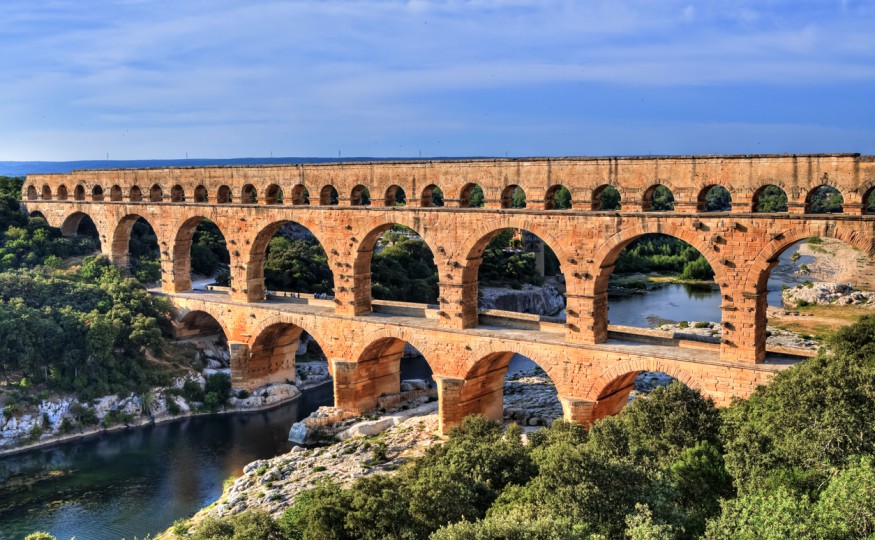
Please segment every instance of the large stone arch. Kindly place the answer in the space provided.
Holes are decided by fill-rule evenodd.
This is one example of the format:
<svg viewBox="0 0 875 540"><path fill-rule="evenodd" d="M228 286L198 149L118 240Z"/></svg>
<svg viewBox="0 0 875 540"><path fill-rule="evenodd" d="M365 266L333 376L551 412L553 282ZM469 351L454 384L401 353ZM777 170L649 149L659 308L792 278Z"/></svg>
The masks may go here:
<svg viewBox="0 0 875 540"><path fill-rule="evenodd" d="M620 198L619 202L621 206L625 203L629 209L634 207L635 201L630 200L631 196L624 187L615 182L607 181L583 190L583 195L589 199L589 209L595 211L602 211L600 207L602 195L607 188L612 188L618 192ZM618 211L616 210L604 210L607 211Z"/></svg>
<svg viewBox="0 0 875 540"><path fill-rule="evenodd" d="M529 346L509 348L500 343L492 343L474 350L468 357L464 365L466 370L462 378L462 383L457 396L458 403L453 404L459 418L448 418L443 420L454 423L471 414L480 414L497 421L502 421L504 407L503 402L505 377L512 357L517 354L527 357L544 370L556 388L558 397L563 395L566 389L566 379L560 371L561 362L547 361L541 358L549 351Z"/></svg>
<svg viewBox="0 0 875 540"><path fill-rule="evenodd" d="M748 270L743 279L742 290L746 293L756 294L765 291L771 270L777 265L779 256L787 249L796 243L811 237L818 236L836 239L858 248L875 260L875 230L867 234L861 230L853 227L843 227L839 224L827 222L812 222L788 231L776 232L765 246L749 259Z"/></svg>
<svg viewBox="0 0 875 540"><path fill-rule="evenodd" d="M127 214L120 218L113 229L109 252L110 260L117 266L123 269L127 269L129 265L130 259L129 247L132 230L136 222L141 218L148 223L156 235L160 251L162 243L161 231L150 218L142 214L133 214ZM162 263L162 284L167 276L163 275L165 269Z"/></svg>
<svg viewBox="0 0 875 540"><path fill-rule="evenodd" d="M559 261L561 273L571 292L575 282L569 278L570 267L568 263L575 258L566 248L567 243L560 242L553 232L548 231L545 227L530 220L524 215L503 215L493 221L480 225L464 239L457 250L447 253L453 253L452 257L447 256L450 267L461 268L461 271L451 270L447 277L461 276L461 283L456 286L458 291L456 300L461 307L457 316L461 321L460 327L469 327L478 325L478 307L479 269L482 262L483 251L494 236L504 229L521 229L537 235L545 244L551 248ZM444 279L446 266L441 265L437 266L440 273L441 297L449 297L443 289L448 282Z"/></svg>
<svg viewBox="0 0 875 540"><path fill-rule="evenodd" d="M332 272L336 288L338 283L335 261L335 255L336 249L332 251L332 245L327 243L325 238L320 235L321 225L310 220L290 219L266 221L259 224L253 229L258 231L245 253L239 255L239 250L243 242L238 238L236 248L228 248L232 258L241 256L244 263L243 273L237 277L235 286L235 268L240 266L232 264L232 293L242 294L249 301L259 301L265 298L265 287L264 264L270 241L280 228L289 223L296 223L308 229L316 238L325 251L328 261L329 268Z"/></svg>
<svg viewBox="0 0 875 540"><path fill-rule="evenodd" d="M594 254L591 258L592 262L586 270L592 278L586 280L583 290L584 294L593 295L606 290L608 278L613 270L614 264L620 253L634 240L646 234L661 234L673 237L686 242L700 252L710 264L715 273L715 282L724 283L727 276L722 264L720 254L713 249L702 234L671 224L664 226L658 221L650 221L622 229L612 235L603 243L597 246Z"/></svg>
<svg viewBox="0 0 875 540"><path fill-rule="evenodd" d="M419 220L413 219L405 212L394 212L383 217L374 218L359 229L360 239L355 248L355 258L353 264L353 273L355 297L355 313L360 315L372 311L371 266L374 248L379 238L394 225L401 225L409 228L417 233L427 245L435 260L435 264L440 271L441 265L445 262L437 248L437 239L433 238L428 227L423 225ZM442 293L439 288L438 297Z"/></svg>
<svg viewBox="0 0 875 540"><path fill-rule="evenodd" d="M589 422L617 414L625 407L628 402L630 392L634 389L634 381L638 374L644 371L662 372L680 381L692 389L700 392L707 397L712 397L704 384L700 380L681 368L674 362L651 358L640 357L612 365L603 371L593 380L591 385L584 398L594 403L591 412L591 416L585 420Z"/></svg>
<svg viewBox="0 0 875 540"><path fill-rule="evenodd" d="M364 356L367 349L370 345L381 340L390 339L396 339L408 343L417 349L426 360L427 363L434 373L443 373L445 366L438 364L431 358L434 346L419 332L412 328L390 327L385 327L366 334L361 341L362 346L353 352L351 356L359 360Z"/></svg>
<svg viewBox="0 0 875 540"><path fill-rule="evenodd" d="M63 236L67 237L71 237L76 235L79 227L83 219L87 217L94 223L98 231L102 247L106 244L106 233L101 227L101 223L91 214L81 210L75 209L64 215L60 222L60 228ZM107 252L104 246L104 252Z"/></svg>
<svg viewBox="0 0 875 540"><path fill-rule="evenodd" d="M189 318L196 318L200 312L209 316L217 322L225 336L226 340L230 341L234 338L231 331L232 327L225 320L226 315L218 304L206 303L194 309L187 309L179 310L176 314L175 321L181 326L192 325L196 326L198 324ZM177 330L177 337L186 336L187 332L181 334Z"/></svg>
<svg viewBox="0 0 875 540"><path fill-rule="evenodd" d="M203 215L198 214L185 217L174 225L172 230L173 240L171 251L172 263L172 274L171 278L174 293L191 289L191 247L194 233L202 220L209 220L216 224L227 243L229 238L226 231L220 223ZM234 266L236 257L229 251L231 259L231 266ZM231 287L235 285L232 280Z"/></svg>
<svg viewBox="0 0 875 540"><path fill-rule="evenodd" d="M247 342L249 354L241 357L232 355L232 380L239 381L238 385L254 388L266 384L295 379L295 354L303 331L313 338L325 354L330 358L330 351L325 347L328 343L322 335L317 331L317 327L310 318L290 313L279 313L260 322L250 330Z"/></svg>

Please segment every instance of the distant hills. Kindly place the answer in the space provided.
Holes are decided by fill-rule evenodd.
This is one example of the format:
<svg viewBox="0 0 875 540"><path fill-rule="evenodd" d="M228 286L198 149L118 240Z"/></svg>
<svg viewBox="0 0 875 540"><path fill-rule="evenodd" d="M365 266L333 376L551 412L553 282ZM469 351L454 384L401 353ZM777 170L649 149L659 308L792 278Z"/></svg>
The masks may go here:
<svg viewBox="0 0 875 540"><path fill-rule="evenodd" d="M0 161L0 176L25 176L29 174L62 173L68 173L74 170L128 168L147 168L180 167L190 166L194 167L234 165L290 164L305 163L379 161L409 160L414 158L382 158L362 157L338 158L284 157L276 158L242 158L220 159L183 159L151 160L92 160L53 162L45 161ZM427 159L449 159L444 157Z"/></svg>

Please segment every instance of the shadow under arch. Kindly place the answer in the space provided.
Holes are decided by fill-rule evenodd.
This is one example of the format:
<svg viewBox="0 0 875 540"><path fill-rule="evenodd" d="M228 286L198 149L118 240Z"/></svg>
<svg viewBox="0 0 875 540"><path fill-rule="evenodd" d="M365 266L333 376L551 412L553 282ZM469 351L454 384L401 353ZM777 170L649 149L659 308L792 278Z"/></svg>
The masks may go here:
<svg viewBox="0 0 875 540"><path fill-rule="evenodd" d="M133 229L136 223L141 219L148 224L157 237L157 230L151 222L145 216L138 214L128 214L121 218L116 225L113 231L110 243L110 260L117 266L125 270L129 269L130 263L130 242ZM160 238L158 242L160 248Z"/></svg>
<svg viewBox="0 0 875 540"><path fill-rule="evenodd" d="M378 331L364 337L364 346L355 358L355 362L344 363L335 366L335 397L337 406L359 412L369 411L377 408L381 397L391 395L398 395L401 391L401 364L405 349L408 344L416 350L425 360L432 373L435 371L427 356L428 349L420 349L424 344L417 346L416 341L412 341L410 335L396 335L392 332Z"/></svg>
<svg viewBox="0 0 875 540"><path fill-rule="evenodd" d="M183 339L198 336L222 335L225 341L229 340L231 335L229 330L223 320L224 318L221 313L221 308L214 311L211 310L209 305L205 303L201 309L197 309L189 310L177 317L176 321L177 323L174 327L174 334L177 339Z"/></svg>
<svg viewBox="0 0 875 540"><path fill-rule="evenodd" d="M51 188L50 186L46 184L47 185L43 185L41 192L41 197L39 197L43 200L50 200L52 199L52 195Z"/></svg>
<svg viewBox="0 0 875 540"><path fill-rule="evenodd" d="M185 218L181 223L174 227L174 238L172 251L173 263L173 291L180 292L192 289L191 276L191 251L194 235L199 225L204 221L211 221L215 225L226 242L228 237L219 225L201 214ZM235 285L232 281L231 288Z"/></svg>
<svg viewBox="0 0 875 540"><path fill-rule="evenodd" d="M292 220L281 220L268 223L261 228L252 243L246 256L246 294L249 301L257 301L264 300L266 295L265 274L265 262L269 245L273 237L284 226L291 223L296 224L306 229L314 237L325 253L328 261L328 268L332 276L332 282L336 285L337 281L333 268L333 255L325 247L325 243L313 231L315 227L314 223ZM238 290L242 284L232 284L232 291Z"/></svg>
<svg viewBox="0 0 875 540"><path fill-rule="evenodd" d="M324 338L310 325L306 323L304 317L283 313L265 319L250 331L249 358L245 366L238 365L232 356L232 381L234 385L252 389L265 384L295 380L296 354L303 336L308 335L324 355ZM330 361L328 365L330 371Z"/></svg>
<svg viewBox="0 0 875 540"><path fill-rule="evenodd" d="M332 185L329 184L324 186L320 191L319 205L324 206L338 205L339 197L337 189Z"/></svg>
<svg viewBox="0 0 875 540"><path fill-rule="evenodd" d="M66 186L62 184L62 185L58 186L57 193L57 200L67 200L68 196L68 191Z"/></svg>
<svg viewBox="0 0 875 540"><path fill-rule="evenodd" d="M699 379L695 378L688 372L679 368L673 364L657 359L646 359L642 358L623 362L612 366L601 373L593 383L586 397L595 403L589 421L593 421L620 413L629 401L629 396L635 385L635 379L643 372L656 372L663 373L681 382L693 390L702 392L705 397L711 397Z"/></svg>
<svg viewBox="0 0 875 540"><path fill-rule="evenodd" d="M87 226L94 226L93 231L97 234L88 234L96 237L100 243L101 237L100 231L91 216L84 212L80 211L75 211L64 217L61 223L60 228L63 236L68 237L72 237L78 234L84 234L80 231L80 227Z"/></svg>
<svg viewBox="0 0 875 540"><path fill-rule="evenodd" d="M372 290L371 267L373 257L373 252L380 237L394 226L399 225L414 231L422 240L428 248L434 258L437 252L431 240L415 229L416 224L412 220L408 220L406 216L396 215L394 220L389 221L379 218L373 220L367 224L363 230L367 231L357 246L353 270L355 286L360 294L356 294L355 314L362 314L372 312L373 295Z"/></svg>
<svg viewBox="0 0 875 540"><path fill-rule="evenodd" d="M462 188L459 195L459 206L465 208L480 207L484 206L485 193L480 185L476 183L466 183Z"/></svg>
<svg viewBox="0 0 875 540"><path fill-rule="evenodd" d="M33 185L29 185L26 190L26 196L27 200L37 200L38 198L38 193L36 187Z"/></svg>
<svg viewBox="0 0 875 540"><path fill-rule="evenodd" d="M509 366L514 356L518 354L526 358L540 368L555 386L558 397L564 394L563 381L559 373L555 372L552 365L539 357L544 353L525 347L517 352L499 348L498 350L491 347L478 349L472 352L468 360L468 368L464 376L458 405L463 417L474 414L480 414L497 421L503 421L504 405L504 385Z"/></svg>
<svg viewBox="0 0 875 540"><path fill-rule="evenodd" d="M444 205L443 193L439 186L435 184L431 184L423 188L420 201L420 206L425 208L432 207L443 207Z"/></svg>

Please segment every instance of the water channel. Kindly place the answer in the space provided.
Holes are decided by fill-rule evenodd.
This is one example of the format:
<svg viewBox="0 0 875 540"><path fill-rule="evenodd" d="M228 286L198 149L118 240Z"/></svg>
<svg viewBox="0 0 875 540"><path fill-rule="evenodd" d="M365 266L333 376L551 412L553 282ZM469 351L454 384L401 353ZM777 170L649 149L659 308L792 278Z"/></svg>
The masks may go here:
<svg viewBox="0 0 875 540"><path fill-rule="evenodd" d="M164 530L177 519L190 516L219 497L225 478L240 474L243 466L254 460L271 457L289 450L287 435L291 424L321 406L332 404L332 386L328 384L305 391L300 399L267 412L196 417L158 425L107 434L0 459L0 540L21 540L29 531L46 530L62 540L73 537L90 540L114 540L144 536ZM613 324L645 327L654 325L656 320L719 321L721 297L717 289L672 284L645 295L611 299L609 317ZM425 361L405 360L402 364L402 378L425 378L431 373ZM796 284L786 276L769 281L769 305L780 305L781 284ZM515 356L510 371L531 367L530 360ZM795 248L782 255L787 261Z"/></svg>

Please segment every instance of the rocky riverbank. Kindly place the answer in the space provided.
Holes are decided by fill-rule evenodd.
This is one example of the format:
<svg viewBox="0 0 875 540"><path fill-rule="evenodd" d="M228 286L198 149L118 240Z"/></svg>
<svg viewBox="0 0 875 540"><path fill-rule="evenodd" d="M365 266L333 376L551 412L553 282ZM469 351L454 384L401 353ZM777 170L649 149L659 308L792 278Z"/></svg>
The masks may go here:
<svg viewBox="0 0 875 540"><path fill-rule="evenodd" d="M56 395L30 399L20 397L14 400L8 395L0 406L0 455L14 453L116 430L170 421L200 414L222 414L269 409L298 398L302 390L331 381L327 363L323 361L302 362L297 365L294 385L289 382L267 385L251 392L232 388L225 403L211 403L206 381L212 377L229 377L230 373L228 350L222 344L201 340L194 364L201 366L209 366L176 378L168 387L155 387L142 394L110 395L91 400L81 400L72 395Z"/></svg>
<svg viewBox="0 0 875 540"><path fill-rule="evenodd" d="M782 296L783 306L800 307L815 305L828 305L845 306L852 305L861 306L875 310L875 292L868 292L857 290L847 284L828 282L813 283L809 281L804 284L782 290Z"/></svg>
<svg viewBox="0 0 875 540"><path fill-rule="evenodd" d="M204 509L190 520L189 525L195 524L207 516L221 517L255 509L265 510L277 517L292 504L301 492L311 488L321 480L329 480L347 486L360 477L372 474L390 474L411 459L423 454L426 449L444 440L438 434L437 404L419 395L410 401L397 404L394 412L378 418L346 417L329 427L339 442L325 446L310 448L295 446L290 452L274 458L252 462L244 468L243 475L228 485L219 500ZM504 388L505 423L516 422L525 426L543 426L562 416L562 409L554 386L544 371L535 364L508 375ZM629 399L644 396L658 386L669 384L673 379L665 374L643 372L635 379L635 388ZM342 411L332 408L324 408L312 416L325 418L342 416ZM158 538L174 538L168 533ZM394 421L382 424L389 417ZM412 385L407 391L416 391Z"/></svg>
<svg viewBox="0 0 875 540"><path fill-rule="evenodd" d="M492 309L542 315L554 315L565 307L564 297L555 286L551 285L536 286L525 283L520 290L506 288L480 287L481 296L479 302L479 309Z"/></svg>
<svg viewBox="0 0 875 540"><path fill-rule="evenodd" d="M719 323L702 321L683 321L679 323L662 324L655 329L665 332L667 337L673 335L682 334L712 338L715 343L719 343L722 333L722 327ZM820 343L810 337L802 335L775 327L767 326L767 346L782 347L815 351L819 348Z"/></svg>

